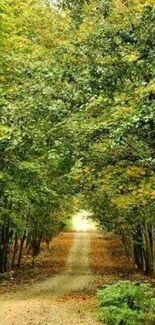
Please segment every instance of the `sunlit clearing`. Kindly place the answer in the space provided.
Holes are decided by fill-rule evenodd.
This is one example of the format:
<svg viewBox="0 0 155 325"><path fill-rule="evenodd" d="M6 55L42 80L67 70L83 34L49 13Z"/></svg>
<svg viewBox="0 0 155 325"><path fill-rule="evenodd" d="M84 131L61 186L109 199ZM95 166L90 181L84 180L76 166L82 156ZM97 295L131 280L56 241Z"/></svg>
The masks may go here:
<svg viewBox="0 0 155 325"><path fill-rule="evenodd" d="M81 211L73 217L73 230L78 231L94 231L96 229L95 222L94 223L91 219L87 218L90 216L90 213L86 211L83 210Z"/></svg>

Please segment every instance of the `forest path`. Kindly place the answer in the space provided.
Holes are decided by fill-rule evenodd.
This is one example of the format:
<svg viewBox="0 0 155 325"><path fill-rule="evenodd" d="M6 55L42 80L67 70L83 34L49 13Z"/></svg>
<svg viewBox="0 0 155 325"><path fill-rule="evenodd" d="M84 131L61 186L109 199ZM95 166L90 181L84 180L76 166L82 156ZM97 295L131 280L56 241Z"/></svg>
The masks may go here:
<svg viewBox="0 0 155 325"><path fill-rule="evenodd" d="M79 232L74 234L74 241L67 261L65 270L59 274L49 278L47 280L29 285L25 285L20 288L20 290L3 295L0 299L0 324L3 325L42 325L68 325L77 324L75 325L83 324L87 325L90 324L95 325L99 324L96 320L96 314L95 299L85 293L90 290L94 277L90 268L91 238L96 236L96 233Z"/></svg>

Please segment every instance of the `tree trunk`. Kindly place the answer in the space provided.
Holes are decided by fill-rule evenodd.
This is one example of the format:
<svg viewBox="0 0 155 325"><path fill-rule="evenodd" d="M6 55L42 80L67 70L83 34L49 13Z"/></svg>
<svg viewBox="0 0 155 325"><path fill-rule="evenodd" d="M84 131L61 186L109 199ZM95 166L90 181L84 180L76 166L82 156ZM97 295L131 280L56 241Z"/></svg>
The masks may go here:
<svg viewBox="0 0 155 325"><path fill-rule="evenodd" d="M145 269L146 275L152 276L150 275L152 275L154 270L153 259L153 248L152 244L153 246L152 235L151 237L151 241L150 238L149 229L146 219L145 222L144 232L145 244Z"/></svg>
<svg viewBox="0 0 155 325"><path fill-rule="evenodd" d="M4 223L1 227L0 232L0 273L4 273L4 248L5 234L4 236L5 230L5 225Z"/></svg>
<svg viewBox="0 0 155 325"><path fill-rule="evenodd" d="M7 269L8 256L9 252L9 245L10 239L12 236L12 231L10 231L10 227L9 223L8 223L5 230L5 238L4 253L4 270L6 273Z"/></svg>
<svg viewBox="0 0 155 325"><path fill-rule="evenodd" d="M144 263L143 246L143 241L141 227L139 226L137 226L137 228L133 236L134 250L134 257L135 263L137 266L139 270L143 272L144 270Z"/></svg>
<svg viewBox="0 0 155 325"><path fill-rule="evenodd" d="M16 232L15 237L14 245L13 254L11 267L14 268L15 267L15 263L16 255L18 248L18 236Z"/></svg>
<svg viewBox="0 0 155 325"><path fill-rule="evenodd" d="M28 250L31 243L31 232L29 232L26 239L26 247Z"/></svg>
<svg viewBox="0 0 155 325"><path fill-rule="evenodd" d="M19 255L18 260L17 266L19 269L21 264L22 252L24 243L26 236L25 232L21 240L20 247Z"/></svg>

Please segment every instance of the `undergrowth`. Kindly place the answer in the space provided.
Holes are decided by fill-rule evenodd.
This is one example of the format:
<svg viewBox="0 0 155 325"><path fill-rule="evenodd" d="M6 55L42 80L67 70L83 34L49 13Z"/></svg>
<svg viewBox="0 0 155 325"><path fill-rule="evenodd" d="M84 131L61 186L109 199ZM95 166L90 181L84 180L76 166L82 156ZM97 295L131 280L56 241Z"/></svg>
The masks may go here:
<svg viewBox="0 0 155 325"><path fill-rule="evenodd" d="M100 312L99 319L105 323L109 325L155 325L155 292L153 288L149 284L145 283L138 283L127 281L120 281L115 284L110 285L103 289L98 291L98 296L100 308Z"/></svg>

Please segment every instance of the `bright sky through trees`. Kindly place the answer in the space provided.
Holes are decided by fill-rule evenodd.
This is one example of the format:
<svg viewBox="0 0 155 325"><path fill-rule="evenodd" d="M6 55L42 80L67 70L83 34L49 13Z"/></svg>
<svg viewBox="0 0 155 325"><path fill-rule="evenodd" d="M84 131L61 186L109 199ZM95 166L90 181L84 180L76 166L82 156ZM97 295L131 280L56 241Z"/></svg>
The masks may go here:
<svg viewBox="0 0 155 325"><path fill-rule="evenodd" d="M82 210L73 217L73 229L77 231L94 231L96 228L94 221L93 221L90 219L87 218L90 216L90 213L84 210Z"/></svg>

